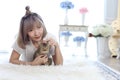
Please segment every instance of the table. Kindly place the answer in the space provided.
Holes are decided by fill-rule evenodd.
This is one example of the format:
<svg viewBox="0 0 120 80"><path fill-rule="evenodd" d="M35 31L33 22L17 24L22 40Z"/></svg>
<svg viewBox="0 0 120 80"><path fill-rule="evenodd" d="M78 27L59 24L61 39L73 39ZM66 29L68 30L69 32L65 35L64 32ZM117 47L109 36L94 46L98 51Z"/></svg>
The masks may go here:
<svg viewBox="0 0 120 80"><path fill-rule="evenodd" d="M60 42L60 32L65 31L71 31L80 32L84 32L86 37L85 44L85 48L84 46L85 52L85 56L87 56L87 48L88 34L88 26L82 25L59 25L59 44Z"/></svg>

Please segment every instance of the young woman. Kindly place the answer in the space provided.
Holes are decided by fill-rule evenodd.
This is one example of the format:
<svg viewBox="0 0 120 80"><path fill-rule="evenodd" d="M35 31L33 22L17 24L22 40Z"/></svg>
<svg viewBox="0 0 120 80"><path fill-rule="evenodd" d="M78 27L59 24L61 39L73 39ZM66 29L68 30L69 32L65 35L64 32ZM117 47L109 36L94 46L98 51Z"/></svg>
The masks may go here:
<svg viewBox="0 0 120 80"><path fill-rule="evenodd" d="M31 65L41 65L45 64L48 60L48 59L47 55L41 55L37 57L34 60L33 57L34 53L37 49L39 45L39 42L47 42L48 40L49 45L54 46L54 47L55 48L51 47L54 53L52 53L52 58L55 66L56 65L62 65L63 63L63 58L58 43L53 36L50 35L52 34L47 33L47 31L45 27L44 23L42 19L37 13L33 13L30 11L28 5L26 8L26 12L25 16L23 16L20 23L20 27L18 37L13 46L13 49L9 62L14 64Z"/></svg>

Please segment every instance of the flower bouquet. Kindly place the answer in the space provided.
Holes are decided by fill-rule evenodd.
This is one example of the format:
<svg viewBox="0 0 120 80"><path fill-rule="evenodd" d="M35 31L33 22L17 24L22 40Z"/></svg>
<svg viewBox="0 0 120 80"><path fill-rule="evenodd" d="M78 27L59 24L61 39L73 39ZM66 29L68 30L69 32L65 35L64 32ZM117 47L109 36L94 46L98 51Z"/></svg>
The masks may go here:
<svg viewBox="0 0 120 80"><path fill-rule="evenodd" d="M89 37L108 37L112 35L113 31L112 26L108 24L100 24L95 26L94 26L92 31L93 32L89 33Z"/></svg>
<svg viewBox="0 0 120 80"><path fill-rule="evenodd" d="M60 7L63 9L65 9L65 15L64 24L67 25L68 23L68 10L74 8L74 4L71 2L67 0L68 1L64 1L60 3Z"/></svg>
<svg viewBox="0 0 120 80"><path fill-rule="evenodd" d="M77 43L77 46L81 46L81 42L84 42L85 40L86 39L82 36L77 36L73 38L73 41Z"/></svg>
<svg viewBox="0 0 120 80"><path fill-rule="evenodd" d="M85 7L81 8L79 11L82 15L82 19L81 17L82 21L82 25L84 25L85 17L85 15L88 11L89 10Z"/></svg>
<svg viewBox="0 0 120 80"><path fill-rule="evenodd" d="M65 46L67 46L68 45L69 37L72 36L72 32L71 34L70 31L64 31L64 33L63 31L61 35L65 36L64 37L65 42Z"/></svg>
<svg viewBox="0 0 120 80"><path fill-rule="evenodd" d="M102 58L106 57L110 57L108 56L109 54L109 49L108 45L109 37L112 35L113 31L112 26L108 24L101 24L94 26L92 32L88 35L91 37L95 37L96 38L97 46L97 53L98 57Z"/></svg>

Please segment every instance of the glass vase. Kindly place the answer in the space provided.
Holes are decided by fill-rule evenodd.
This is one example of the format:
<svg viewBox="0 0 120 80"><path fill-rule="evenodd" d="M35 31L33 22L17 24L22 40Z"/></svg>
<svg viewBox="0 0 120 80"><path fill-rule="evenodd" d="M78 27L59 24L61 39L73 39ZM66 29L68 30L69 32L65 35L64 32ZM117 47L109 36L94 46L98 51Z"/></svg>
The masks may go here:
<svg viewBox="0 0 120 80"><path fill-rule="evenodd" d="M84 24L85 22L85 14L82 14L81 19L82 23L81 21L82 25L86 25Z"/></svg>
<svg viewBox="0 0 120 80"><path fill-rule="evenodd" d="M68 25L68 10L66 10L65 15L64 21L64 25Z"/></svg>
<svg viewBox="0 0 120 80"><path fill-rule="evenodd" d="M68 46L69 36L64 36L65 46Z"/></svg>
<svg viewBox="0 0 120 80"><path fill-rule="evenodd" d="M81 41L77 41L76 43L78 48L79 47L81 46Z"/></svg>

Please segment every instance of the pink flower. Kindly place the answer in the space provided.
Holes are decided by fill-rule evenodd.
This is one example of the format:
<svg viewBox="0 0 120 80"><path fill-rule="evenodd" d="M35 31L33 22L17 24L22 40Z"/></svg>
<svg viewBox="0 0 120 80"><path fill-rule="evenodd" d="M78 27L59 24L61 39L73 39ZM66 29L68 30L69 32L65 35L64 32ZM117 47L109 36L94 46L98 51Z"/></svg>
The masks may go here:
<svg viewBox="0 0 120 80"><path fill-rule="evenodd" d="M88 12L88 9L84 7L79 10L81 14L84 14Z"/></svg>

